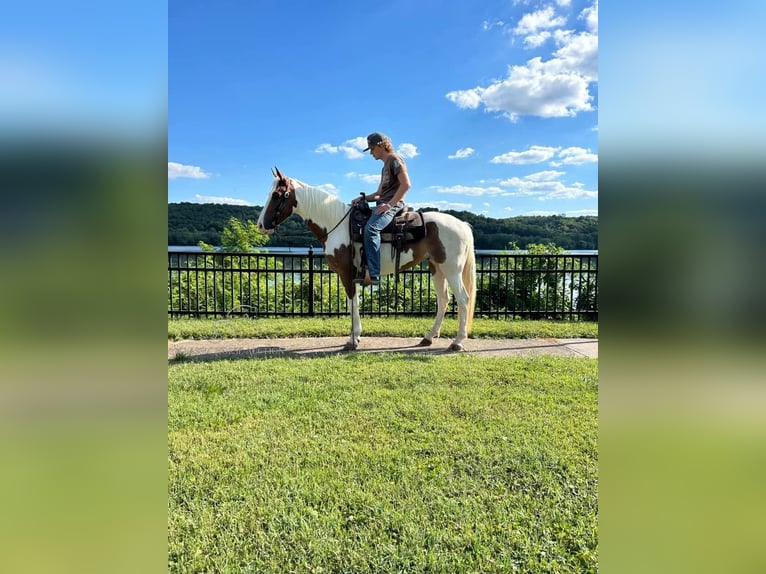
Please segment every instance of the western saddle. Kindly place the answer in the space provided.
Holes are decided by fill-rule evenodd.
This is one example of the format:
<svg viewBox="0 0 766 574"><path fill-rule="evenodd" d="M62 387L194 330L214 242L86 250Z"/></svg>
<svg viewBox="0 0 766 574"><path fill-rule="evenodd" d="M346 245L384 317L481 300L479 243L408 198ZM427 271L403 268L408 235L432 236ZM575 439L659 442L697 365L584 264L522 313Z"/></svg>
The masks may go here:
<svg viewBox="0 0 766 574"><path fill-rule="evenodd" d="M392 256L395 260L395 277L398 282L399 263L402 250L423 239L426 235L426 227L422 212L413 210L406 205L381 232L381 249L384 242L391 245ZM357 272L360 277L364 276L366 264L363 243L365 225L372 214L372 210L366 201L362 200L352 206L349 220L351 240L355 248L359 248L361 252L361 264Z"/></svg>

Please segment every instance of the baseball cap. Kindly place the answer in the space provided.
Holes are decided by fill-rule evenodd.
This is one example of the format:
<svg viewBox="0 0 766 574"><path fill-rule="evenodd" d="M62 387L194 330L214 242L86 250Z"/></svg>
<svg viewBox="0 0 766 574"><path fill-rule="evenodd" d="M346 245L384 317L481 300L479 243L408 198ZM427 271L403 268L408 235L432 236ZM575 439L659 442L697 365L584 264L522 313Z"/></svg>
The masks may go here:
<svg viewBox="0 0 766 574"><path fill-rule="evenodd" d="M379 132L373 132L366 137L367 141L368 147L363 150L365 152L369 150L376 145L384 141L389 140L388 136Z"/></svg>

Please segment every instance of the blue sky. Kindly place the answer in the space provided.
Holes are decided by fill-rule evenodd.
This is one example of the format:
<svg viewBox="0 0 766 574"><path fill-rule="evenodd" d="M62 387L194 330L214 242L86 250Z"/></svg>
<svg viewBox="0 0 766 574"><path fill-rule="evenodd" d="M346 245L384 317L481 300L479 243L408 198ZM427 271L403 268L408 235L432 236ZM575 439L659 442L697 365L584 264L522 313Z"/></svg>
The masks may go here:
<svg viewBox="0 0 766 574"><path fill-rule="evenodd" d="M366 134L376 130L388 134L408 164L412 187L405 201L411 205L467 210L494 218L538 214L596 215L598 211L598 1L512 1L392 0L385 2L246 1L208 2L172 0L169 4L168 93L168 201L217 202L262 206L271 183L270 167L276 165L286 174L330 191L345 200L376 189L382 163L361 152Z"/></svg>

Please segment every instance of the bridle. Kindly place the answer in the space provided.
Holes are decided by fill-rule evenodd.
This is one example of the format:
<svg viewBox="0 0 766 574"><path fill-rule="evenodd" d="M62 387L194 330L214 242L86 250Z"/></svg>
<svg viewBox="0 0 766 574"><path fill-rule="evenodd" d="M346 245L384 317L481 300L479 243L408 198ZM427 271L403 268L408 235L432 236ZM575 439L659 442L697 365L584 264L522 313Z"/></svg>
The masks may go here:
<svg viewBox="0 0 766 574"><path fill-rule="evenodd" d="M274 193L277 193L279 197L274 210L274 214L273 218L275 231L278 229L280 216L285 207L287 200L294 191L294 187L291 180L279 172L278 168L275 167L272 171L273 175L279 178L279 182L276 187ZM285 189L282 193L279 193L279 188L284 185Z"/></svg>
<svg viewBox="0 0 766 574"><path fill-rule="evenodd" d="M287 189L280 195L274 211L274 224L275 228L279 225L275 222L279 220L281 214L285 207L287 199L290 197L291 190Z"/></svg>

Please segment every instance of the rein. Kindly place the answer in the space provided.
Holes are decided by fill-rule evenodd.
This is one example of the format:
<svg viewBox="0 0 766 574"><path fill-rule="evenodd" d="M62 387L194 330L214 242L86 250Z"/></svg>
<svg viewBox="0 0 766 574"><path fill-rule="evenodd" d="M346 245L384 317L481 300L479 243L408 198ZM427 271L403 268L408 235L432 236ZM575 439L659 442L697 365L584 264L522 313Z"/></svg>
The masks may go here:
<svg viewBox="0 0 766 574"><path fill-rule="evenodd" d="M322 243L328 238L331 233L337 229L344 220L348 217L352 210L353 206L348 209L344 215L335 225L331 230L327 232L321 237L316 238ZM284 196L280 197L280 202L277 206L276 211L276 216L278 217L284 207L285 200ZM279 232L280 224L275 224L274 229L276 237L280 237ZM290 237L288 236L280 236L283 237ZM296 237L303 237L301 236L293 236Z"/></svg>
<svg viewBox="0 0 766 574"><path fill-rule="evenodd" d="M326 233L325 233L323 237L319 239L320 242L324 242L334 230L338 228L341 223L346 219L351 212L353 208L353 207L349 209L348 209L344 215L336 224L331 230Z"/></svg>

